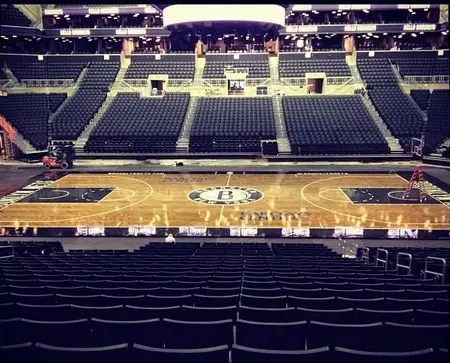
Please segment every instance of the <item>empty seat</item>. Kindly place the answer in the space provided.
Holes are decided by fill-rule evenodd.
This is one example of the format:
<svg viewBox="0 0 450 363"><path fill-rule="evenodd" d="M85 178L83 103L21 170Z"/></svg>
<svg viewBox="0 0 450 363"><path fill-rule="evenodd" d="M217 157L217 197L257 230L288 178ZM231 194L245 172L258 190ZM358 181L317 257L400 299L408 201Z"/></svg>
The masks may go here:
<svg viewBox="0 0 450 363"><path fill-rule="evenodd" d="M432 361L434 357L433 350L430 348L416 351L400 352L378 352L354 350L336 346L334 354L335 359L339 362L354 363L364 362L371 363L377 363L381 362L392 363L424 363Z"/></svg>
<svg viewBox="0 0 450 363"><path fill-rule="evenodd" d="M295 308L263 308L251 307L240 305L239 310L239 319L248 321L271 322L289 322L298 321L297 314Z"/></svg>
<svg viewBox="0 0 450 363"><path fill-rule="evenodd" d="M217 363L229 363L229 351L227 345L218 346L206 348L190 349L156 348L138 344L134 344L131 356L134 362L171 363L208 363L212 362Z"/></svg>
<svg viewBox="0 0 450 363"><path fill-rule="evenodd" d="M233 337L233 327L231 319L218 321L206 322L198 322L184 321L169 319L164 319L163 322L164 328L165 346L168 348L184 348L188 349L197 348L206 348L223 345L231 345Z"/></svg>
<svg viewBox="0 0 450 363"><path fill-rule="evenodd" d="M279 323L261 322L249 321L238 319L236 323L236 343L239 345L243 345L249 347L263 349L286 350L298 350L305 349L305 345L308 329L308 325L306 321L289 322Z"/></svg>
<svg viewBox="0 0 450 363"><path fill-rule="evenodd" d="M376 351L382 349L382 323L362 324L335 324L311 321L307 345L308 349L324 346L344 346L354 349L369 350Z"/></svg>
<svg viewBox="0 0 450 363"><path fill-rule="evenodd" d="M295 363L299 362L310 363L315 363L328 362L332 357L328 347L323 347L315 349L301 350L274 350L260 349L242 346L234 343L232 351L232 359L233 363L263 362L266 363Z"/></svg>
<svg viewBox="0 0 450 363"><path fill-rule="evenodd" d="M71 363L75 363L84 362L88 363L109 362L125 362L128 358L128 344L122 344L110 346L96 347L73 347L55 346L37 343L35 348L36 360L37 362L58 363L64 362Z"/></svg>

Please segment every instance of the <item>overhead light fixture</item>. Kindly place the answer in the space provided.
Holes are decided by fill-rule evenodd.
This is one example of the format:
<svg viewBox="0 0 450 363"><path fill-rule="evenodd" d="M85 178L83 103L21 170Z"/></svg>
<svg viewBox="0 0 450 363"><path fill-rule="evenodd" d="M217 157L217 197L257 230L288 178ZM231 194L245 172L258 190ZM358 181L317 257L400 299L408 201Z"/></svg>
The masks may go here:
<svg viewBox="0 0 450 363"><path fill-rule="evenodd" d="M137 17L141 14L137 13L136 13L133 15L133 17Z"/></svg>
<svg viewBox="0 0 450 363"><path fill-rule="evenodd" d="M65 17L63 18L66 18L71 17L69 16L71 15L67 14L63 16Z"/></svg>
<svg viewBox="0 0 450 363"><path fill-rule="evenodd" d="M388 33L383 33L384 36L388 35Z"/></svg>
<svg viewBox="0 0 450 363"><path fill-rule="evenodd" d="M17 35L12 35L13 38L17 38Z"/></svg>
<svg viewBox="0 0 450 363"><path fill-rule="evenodd" d="M411 33L412 38L413 37L417 37L417 34L413 33Z"/></svg>
<svg viewBox="0 0 450 363"><path fill-rule="evenodd" d="M90 16L90 14L86 14L85 17L85 18L89 18Z"/></svg>

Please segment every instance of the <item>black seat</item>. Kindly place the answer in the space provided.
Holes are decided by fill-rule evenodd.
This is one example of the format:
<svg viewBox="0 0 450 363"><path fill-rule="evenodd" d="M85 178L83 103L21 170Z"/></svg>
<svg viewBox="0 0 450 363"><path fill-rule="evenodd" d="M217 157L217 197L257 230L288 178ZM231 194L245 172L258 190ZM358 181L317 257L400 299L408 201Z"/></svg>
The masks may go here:
<svg viewBox="0 0 450 363"><path fill-rule="evenodd" d="M249 321L238 319L236 323L236 343L239 345L243 345L249 347L263 349L286 350L298 350L305 349L305 345L308 329L308 325L306 321L289 322L281 323L273 323Z"/></svg>
<svg viewBox="0 0 450 363"><path fill-rule="evenodd" d="M78 363L82 362L87 363L95 363L104 362L119 363L128 361L128 343L110 346L96 347L72 347L54 346L38 343L37 343L35 348L36 362L57 363L65 362L66 363Z"/></svg>
<svg viewBox="0 0 450 363"><path fill-rule="evenodd" d="M402 310L377 310L363 309L357 308L355 311L355 320L358 324L362 324L387 321L391 322L404 323L412 323L413 316L414 312L412 309Z"/></svg>
<svg viewBox="0 0 450 363"><path fill-rule="evenodd" d="M382 323L364 324L335 324L311 321L310 326L308 341L307 345L308 349L326 346L334 347L335 346L341 346L348 347L353 349L370 350L376 351L382 349L382 343L381 339L382 335Z"/></svg>
<svg viewBox="0 0 450 363"><path fill-rule="evenodd" d="M163 322L165 342L165 346L168 348L184 348L188 349L199 348L205 348L223 345L231 345L233 337L233 323L231 319L218 321L206 322L198 322L184 321L169 319L164 319Z"/></svg>
<svg viewBox="0 0 450 363"><path fill-rule="evenodd" d="M125 313L126 319L131 321L136 320L144 320L156 318L162 319L165 318L175 318L179 317L180 306L155 307L143 307L127 305L125 308Z"/></svg>
<svg viewBox="0 0 450 363"><path fill-rule="evenodd" d="M137 344L151 344L156 347L163 347L164 345L162 330L162 327L159 319L154 319L135 321L121 321L105 320L93 318L92 320L93 338L97 345L111 345L124 343Z"/></svg>
<svg viewBox="0 0 450 363"><path fill-rule="evenodd" d="M251 362L266 363L321 363L330 362L331 356L328 346L315 349L301 350L271 350L252 348L234 344L232 348L232 363L247 363Z"/></svg>
<svg viewBox="0 0 450 363"><path fill-rule="evenodd" d="M237 309L235 305L227 307L201 307L183 306L179 312L179 317L188 321L215 321L231 319L231 320L235 321L237 317Z"/></svg>
<svg viewBox="0 0 450 363"><path fill-rule="evenodd" d="M297 307L296 310L299 319L309 321L313 320L317 321L319 320L325 322L343 324L347 324L352 323L354 315L353 309L350 308L337 310L320 310Z"/></svg>
<svg viewBox="0 0 450 363"><path fill-rule="evenodd" d="M289 322L298 321L296 312L295 308L274 308L276 309L262 308L250 307L242 305L239 308L239 319L250 321L269 322Z"/></svg>
<svg viewBox="0 0 450 363"><path fill-rule="evenodd" d="M70 347L77 347L90 346L92 342L91 338L89 322L88 319L83 319L67 321L39 321L26 319L22 319L22 334L27 337L28 341L37 342L54 345Z"/></svg>
<svg viewBox="0 0 450 363"><path fill-rule="evenodd" d="M421 363L434 362L433 357L433 350L430 348L422 350L397 353L389 352L377 352L354 350L340 347L336 347L333 355L337 362L354 363L358 363L362 362L366 363Z"/></svg>
<svg viewBox="0 0 450 363"><path fill-rule="evenodd" d="M431 325L448 324L449 320L449 312L441 311L437 311L417 309L414 315L414 324L425 325Z"/></svg>
<svg viewBox="0 0 450 363"><path fill-rule="evenodd" d="M0 355L2 362L6 363L33 362L35 355L34 344L30 342L20 344L12 345L0 345Z"/></svg>
<svg viewBox="0 0 450 363"><path fill-rule="evenodd" d="M134 344L132 353L131 354L131 361L138 363L150 362L154 363L229 363L229 353L227 345L217 346L208 348L196 349L180 349L158 348L138 344Z"/></svg>
<svg viewBox="0 0 450 363"><path fill-rule="evenodd" d="M385 349L392 351L405 351L417 349L436 348L444 348L448 349L449 343L449 325L418 325L393 323L387 322L384 327L383 332L384 343Z"/></svg>

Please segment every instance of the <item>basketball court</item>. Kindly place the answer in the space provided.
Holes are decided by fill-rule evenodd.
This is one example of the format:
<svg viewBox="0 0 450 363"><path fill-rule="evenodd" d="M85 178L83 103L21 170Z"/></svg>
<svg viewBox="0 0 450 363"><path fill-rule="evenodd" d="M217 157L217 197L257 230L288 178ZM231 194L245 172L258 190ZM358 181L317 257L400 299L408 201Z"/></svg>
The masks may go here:
<svg viewBox="0 0 450 363"><path fill-rule="evenodd" d="M294 227L320 229L347 227L366 229L382 229L399 228L429 230L449 230L449 207L428 193L421 202L419 189L413 189L407 198L403 198L403 192L408 185L408 180L395 173L278 173L261 173L257 174L224 172L204 174L130 173L56 173L44 174L28 185L0 200L0 227L58 228L79 227L127 228L133 226L145 226L159 228L177 228L188 227L211 228L254 227L259 229Z"/></svg>

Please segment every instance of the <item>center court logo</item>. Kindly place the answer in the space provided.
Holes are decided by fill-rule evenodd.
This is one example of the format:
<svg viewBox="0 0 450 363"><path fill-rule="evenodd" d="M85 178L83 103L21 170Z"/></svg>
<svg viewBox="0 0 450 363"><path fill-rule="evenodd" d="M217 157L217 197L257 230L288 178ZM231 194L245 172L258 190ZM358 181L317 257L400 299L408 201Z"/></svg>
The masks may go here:
<svg viewBox="0 0 450 363"><path fill-rule="evenodd" d="M220 186L218 187L209 187L197 189L190 192L187 196L191 201L204 204L215 205L231 205L248 204L263 199L263 193L260 191L252 188L229 186Z"/></svg>

